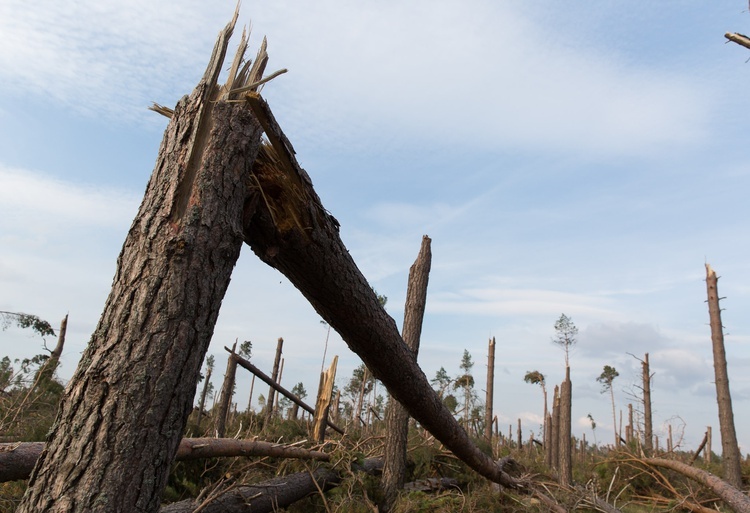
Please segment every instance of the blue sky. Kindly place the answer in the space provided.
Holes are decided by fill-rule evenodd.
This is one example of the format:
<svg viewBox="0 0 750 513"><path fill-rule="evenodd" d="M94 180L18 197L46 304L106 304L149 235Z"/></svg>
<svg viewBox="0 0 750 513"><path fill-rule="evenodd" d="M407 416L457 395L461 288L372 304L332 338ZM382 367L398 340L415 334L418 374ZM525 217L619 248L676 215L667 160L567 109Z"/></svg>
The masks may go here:
<svg viewBox="0 0 750 513"><path fill-rule="evenodd" d="M614 386L618 408L626 409L640 366L631 355L651 354L656 428L662 439L669 421L687 449L695 447L711 424L719 444L703 264L709 261L719 273L731 384L740 444L750 452L750 320L750 277L747 194L750 178L747 154L749 51L724 40L726 31L747 32L750 15L742 2L578 2L557 5L536 1L301 2L292 0L244 4L239 23L252 24L251 57L264 34L269 38L270 70L289 68L263 91L325 204L341 223L341 235L367 279L389 299L387 310L401 323L407 275L424 233L433 238L433 264L419 361L430 378L441 365L455 376L464 348L473 353L477 381L484 379L487 339L497 339L495 410L506 426L521 417L526 430L539 428L541 391L522 382L526 370L546 373L550 385L563 380L563 352L551 343L555 319L566 312L581 330L572 358L574 431L593 437L585 415L595 416L598 441L611 442L611 406L595 380L606 363L621 372ZM102 3L4 0L0 14L0 310L31 312L55 323L70 311L68 343L60 373L67 380L96 324L111 283L117 256L152 169L166 120L145 108L153 102L173 106L201 77L216 36L233 12L234 2L124 0ZM225 344L252 339L256 364L270 370L277 337L285 337L284 385L302 381L314 391L326 333L319 317L283 276L263 265L246 247L235 270L210 350L223 370ZM28 357L40 351L38 340L12 329L0 333L0 355ZM359 361L334 334L327 355L339 354L340 385ZM242 375L238 384L240 406L246 403L250 378Z"/></svg>

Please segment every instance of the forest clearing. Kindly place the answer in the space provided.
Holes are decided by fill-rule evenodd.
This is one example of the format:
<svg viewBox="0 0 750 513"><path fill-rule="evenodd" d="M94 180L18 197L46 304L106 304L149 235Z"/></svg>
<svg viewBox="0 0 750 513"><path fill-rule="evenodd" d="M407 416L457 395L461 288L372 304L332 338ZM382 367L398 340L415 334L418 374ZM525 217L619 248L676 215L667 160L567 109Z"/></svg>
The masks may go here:
<svg viewBox="0 0 750 513"><path fill-rule="evenodd" d="M341 239L339 222L324 205L260 89L287 70L266 73L268 58L265 39L254 59L247 58L247 35L244 31L223 85L219 80L240 7L220 35L198 86L172 108L156 104L151 109L170 119L151 178L118 260L115 278L98 325L70 382L64 387L55 374L65 342L67 316L56 330L44 319L17 312L0 312L5 328L12 325L58 341L51 353L13 362L7 357L0 364L0 511L240 512L245 511L484 511L725 511L750 512L743 476L750 475L750 462L742 457L735 430L716 272L705 264L721 451L715 451L710 427L699 447L689 451L669 437L659 440L652 424L650 354L634 355L642 369L638 395L618 421L612 382L620 375L613 365L605 365L597 381L612 402L612 445L573 436L571 412L574 397L569 355L579 330L565 313L554 324L555 342L564 353L566 375L560 383L550 383L540 371L529 369L523 381L541 388L545 401L540 432L524 433L520 424L501 427L493 407L496 340L487 341L487 379L474 375L472 355L465 349L457 377L442 369L430 380L417 362L432 262L431 239L425 235L409 273L402 330L385 310L386 299L369 284ZM231 276L244 244L265 264L281 272L363 362L343 389L335 386L338 356L323 360L314 403L305 403L307 392L300 381L290 391L283 385L283 339L279 337L273 369L268 373L253 363L251 342L237 343L230 347L221 390L213 393L214 359L205 357ZM250 372L253 384L246 409L233 400L238 372ZM254 387L269 391L252 407ZM727 33L728 40L745 46L745 36ZM377 387L388 389L387 403L377 392Z"/></svg>

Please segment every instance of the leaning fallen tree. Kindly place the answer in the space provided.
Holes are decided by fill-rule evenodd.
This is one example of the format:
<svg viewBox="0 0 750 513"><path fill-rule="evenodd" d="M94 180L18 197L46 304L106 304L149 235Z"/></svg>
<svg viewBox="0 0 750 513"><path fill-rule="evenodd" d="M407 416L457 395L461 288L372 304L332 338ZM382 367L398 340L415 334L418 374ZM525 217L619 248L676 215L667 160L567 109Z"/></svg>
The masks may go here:
<svg viewBox="0 0 750 513"><path fill-rule="evenodd" d="M329 454L292 445L253 440L244 440L217 438L185 438L180 442L175 459L177 461L185 461L208 458L231 457L258 457L291 458L305 460L329 461ZM27 479L45 446L45 442L18 442L0 444L0 482Z"/></svg>
<svg viewBox="0 0 750 513"><path fill-rule="evenodd" d="M472 442L467 433L443 404L403 340L394 321L380 304L376 294L358 268L339 235L339 223L323 206L308 175L297 163L292 146L276 122L268 105L257 93L248 93L246 99L271 143L263 145L252 171L257 193L246 205L244 215L244 239L261 260L283 273L305 296L321 317L335 329L347 344L417 421L471 468L491 480L508 487L520 487L523 483L504 472Z"/></svg>

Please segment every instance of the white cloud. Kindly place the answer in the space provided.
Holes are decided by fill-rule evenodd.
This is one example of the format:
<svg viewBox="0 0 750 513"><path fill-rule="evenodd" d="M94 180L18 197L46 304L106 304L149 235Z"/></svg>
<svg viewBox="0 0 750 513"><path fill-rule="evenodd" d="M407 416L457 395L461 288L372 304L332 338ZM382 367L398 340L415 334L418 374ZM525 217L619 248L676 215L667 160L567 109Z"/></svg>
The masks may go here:
<svg viewBox="0 0 750 513"><path fill-rule="evenodd" d="M421 139L486 148L547 149L600 154L641 152L666 144L700 141L710 102L703 91L687 79L630 63L596 49L596 45L577 46L561 44L542 22L503 3L387 2L372 6L334 1L307 3L291 1L248 7L241 17L255 19L257 29L270 37L271 68L288 67L293 71L268 90L284 99L279 109L302 141L311 136L327 144L357 145L363 139L387 137L395 126L413 142ZM14 0L0 6L0 31L5 35L0 64L6 94L33 93L97 115L131 118L146 115L142 108L151 100L169 103L194 87L207 61L215 35L231 15L234 2L213 3L134 0L114 4L83 1L68 5L50 1L37 2L31 10L26 3Z"/></svg>

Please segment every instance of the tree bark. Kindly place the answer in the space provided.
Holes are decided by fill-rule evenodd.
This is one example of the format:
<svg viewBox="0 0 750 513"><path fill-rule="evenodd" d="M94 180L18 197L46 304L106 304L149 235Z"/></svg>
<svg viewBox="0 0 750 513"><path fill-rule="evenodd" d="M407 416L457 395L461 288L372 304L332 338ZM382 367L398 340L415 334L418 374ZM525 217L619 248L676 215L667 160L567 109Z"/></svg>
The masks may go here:
<svg viewBox="0 0 750 513"><path fill-rule="evenodd" d="M671 469L709 488L721 498L727 505L730 508L737 513L750 513L750 499L739 489L733 486L729 483L705 471L675 460L656 458L649 458L641 461L649 465Z"/></svg>
<svg viewBox="0 0 750 513"><path fill-rule="evenodd" d="M572 473L571 434L572 423L571 419L572 413L572 384L570 378L570 370L568 366L566 369L566 377L561 386L560 391L560 426L558 435L559 453L559 481L561 486L567 487L572 485Z"/></svg>
<svg viewBox="0 0 750 513"><path fill-rule="evenodd" d="M384 446L384 467L381 485L385 496L380 506L380 511L389 511L395 502L399 491L404 485L406 469L408 430L409 414L402 405L390 396L386 414L386 436ZM417 358L427 297L427 290L431 265L431 239L425 235L422 240L421 246L416 260L410 268L402 333L403 339L411 351L415 360Z"/></svg>
<svg viewBox="0 0 750 513"><path fill-rule="evenodd" d="M262 123L276 155L267 155L265 164L253 167L259 188L264 191L264 201L248 212L245 218L245 240L262 261L282 272L301 291L322 318L333 327L395 398L406 407L410 414L466 464L489 479L510 486L520 486L519 482L500 470L490 458L478 449L432 389L427 378L404 343L393 320L381 306L375 293L357 267L339 236L338 223L323 207L306 172L298 166L290 144L276 123L266 103L257 95L248 95L248 100Z"/></svg>
<svg viewBox="0 0 750 513"><path fill-rule="evenodd" d="M725 480L738 489L742 487L741 457L736 435L732 403L730 391L720 307L717 287L718 277L710 265L706 264L706 279L715 375L715 384L716 388L722 446L722 463Z"/></svg>
<svg viewBox="0 0 750 513"><path fill-rule="evenodd" d="M553 397L551 436L550 442L551 448L551 467L556 470L559 470L560 460L560 446L559 442L560 438L560 427L561 423L560 406L561 401L559 385L555 385Z"/></svg>
<svg viewBox="0 0 750 513"><path fill-rule="evenodd" d="M329 461L329 454L318 451L311 451L300 447L283 445L269 442L214 438L184 438L180 443L175 457L176 461L183 461L208 458L246 456L303 459L312 459L322 461ZM20 442L12 444L0 444L0 482L27 479L30 475L34 466L45 446L45 442Z"/></svg>
<svg viewBox="0 0 750 513"><path fill-rule="evenodd" d="M214 329L219 309L242 244L241 232L243 207L248 199L248 172L259 150L261 129L252 113L241 103L229 103L220 97L217 82L236 17L220 35L206 73L193 93L179 101L167 129L142 204L126 238L103 314L62 400L58 416L29 482L29 487L18 508L18 513L75 511L102 512L157 512L169 470L193 403L199 371Z"/></svg>

